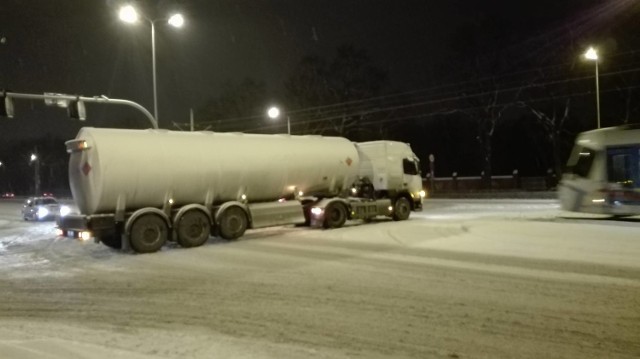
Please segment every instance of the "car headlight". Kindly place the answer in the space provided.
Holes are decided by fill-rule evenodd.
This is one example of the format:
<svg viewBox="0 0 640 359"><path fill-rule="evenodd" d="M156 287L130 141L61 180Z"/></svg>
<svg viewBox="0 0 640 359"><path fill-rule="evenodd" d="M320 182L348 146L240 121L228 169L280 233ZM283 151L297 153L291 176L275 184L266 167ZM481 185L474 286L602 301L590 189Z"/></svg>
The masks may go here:
<svg viewBox="0 0 640 359"><path fill-rule="evenodd" d="M60 216L63 217L69 214L71 211L70 207L66 206L61 206L60 209Z"/></svg>
<svg viewBox="0 0 640 359"><path fill-rule="evenodd" d="M44 207L40 207L39 209L38 207L37 214L38 218L43 218L49 215L49 211L48 209Z"/></svg>
<svg viewBox="0 0 640 359"><path fill-rule="evenodd" d="M318 216L322 215L323 211L323 209L319 207L314 207L312 208L311 209L311 213L316 216Z"/></svg>

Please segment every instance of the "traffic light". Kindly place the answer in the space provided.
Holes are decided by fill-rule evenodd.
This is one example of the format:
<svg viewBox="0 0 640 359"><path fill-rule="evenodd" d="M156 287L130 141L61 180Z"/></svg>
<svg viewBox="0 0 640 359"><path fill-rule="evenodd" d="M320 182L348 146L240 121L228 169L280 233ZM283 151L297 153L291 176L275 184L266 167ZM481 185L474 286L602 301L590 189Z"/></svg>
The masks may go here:
<svg viewBox="0 0 640 359"><path fill-rule="evenodd" d="M4 89L0 94L0 117L6 117L13 118L14 116L14 110L13 101L11 97L7 95L6 91Z"/></svg>
<svg viewBox="0 0 640 359"><path fill-rule="evenodd" d="M86 118L86 111L84 102L80 100L74 100L69 102L67 109L69 117L84 121Z"/></svg>

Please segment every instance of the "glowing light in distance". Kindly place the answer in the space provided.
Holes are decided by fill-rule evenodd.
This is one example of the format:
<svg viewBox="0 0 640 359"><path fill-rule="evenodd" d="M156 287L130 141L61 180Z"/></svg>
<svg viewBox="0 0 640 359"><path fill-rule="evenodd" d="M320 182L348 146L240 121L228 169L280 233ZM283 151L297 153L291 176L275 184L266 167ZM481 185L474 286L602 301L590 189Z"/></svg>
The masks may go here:
<svg viewBox="0 0 640 359"><path fill-rule="evenodd" d="M137 12L134 7L130 5L126 5L121 8L119 12L119 18L123 21L129 23L134 23L138 21L139 17L139 16Z"/></svg>
<svg viewBox="0 0 640 359"><path fill-rule="evenodd" d="M598 60L598 55L596 50L592 47L590 47L584 55L586 59L591 60Z"/></svg>
<svg viewBox="0 0 640 359"><path fill-rule="evenodd" d="M269 108L267 113L270 118L273 119L274 119L278 118L280 114L280 110L276 107L273 107Z"/></svg>
<svg viewBox="0 0 640 359"><path fill-rule="evenodd" d="M172 26L179 28L183 26L184 24L184 19L182 15L180 14L174 14L168 19L168 23Z"/></svg>

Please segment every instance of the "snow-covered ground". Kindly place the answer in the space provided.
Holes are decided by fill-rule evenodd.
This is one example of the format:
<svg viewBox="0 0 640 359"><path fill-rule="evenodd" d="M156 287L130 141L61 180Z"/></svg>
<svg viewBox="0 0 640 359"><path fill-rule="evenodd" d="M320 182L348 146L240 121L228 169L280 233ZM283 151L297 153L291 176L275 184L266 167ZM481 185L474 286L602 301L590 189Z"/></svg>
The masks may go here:
<svg viewBox="0 0 640 359"><path fill-rule="evenodd" d="M640 358L640 220L613 220L607 217L562 212L554 200L429 200L425 210L405 222L381 221L325 231L291 227L277 227L249 232L237 242L212 239L205 246L187 250L171 244L160 252L147 255L123 254L96 243L54 238L52 223L26 223L19 218L19 203L0 202L0 358L502 358Z"/></svg>

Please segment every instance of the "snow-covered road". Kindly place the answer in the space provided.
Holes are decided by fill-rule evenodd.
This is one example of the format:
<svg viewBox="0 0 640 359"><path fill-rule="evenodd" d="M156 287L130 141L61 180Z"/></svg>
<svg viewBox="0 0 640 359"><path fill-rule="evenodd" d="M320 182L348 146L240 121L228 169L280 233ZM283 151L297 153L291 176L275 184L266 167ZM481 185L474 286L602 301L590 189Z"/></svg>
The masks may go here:
<svg viewBox="0 0 640 359"><path fill-rule="evenodd" d="M640 358L640 221L633 218L624 221L562 212L554 200L430 200L424 211L405 222L382 221L325 231L283 226L250 232L238 241L210 240L206 246L190 249L168 246L160 252L147 255L122 254L96 243L54 238L52 223L25 223L18 217L19 205L0 201L0 358L464 358Z"/></svg>

